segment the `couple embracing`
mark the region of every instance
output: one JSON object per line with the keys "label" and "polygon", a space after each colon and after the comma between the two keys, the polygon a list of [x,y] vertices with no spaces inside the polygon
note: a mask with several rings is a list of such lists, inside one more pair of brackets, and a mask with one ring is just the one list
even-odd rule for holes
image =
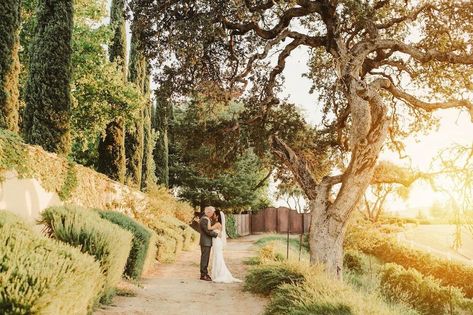
{"label": "couple embracing", "polygon": [[[225,214],[221,211],[216,211],[214,207],[206,207],[204,213],[199,222],[200,232],[201,259],[200,266],[201,280],[225,283],[241,282],[241,280],[234,278],[224,262],[223,249],[226,244]],[[208,267],[211,254],[212,252],[212,260],[211,277],[209,276]]]}

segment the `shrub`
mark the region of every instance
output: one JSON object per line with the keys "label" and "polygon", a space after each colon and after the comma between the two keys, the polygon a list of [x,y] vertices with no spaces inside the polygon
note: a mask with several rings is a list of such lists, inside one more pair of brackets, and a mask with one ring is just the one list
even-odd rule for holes
{"label": "shrub", "polygon": [[425,275],[431,276],[439,280],[443,286],[453,286],[462,289],[468,298],[473,298],[473,267],[457,262],[439,258],[425,252],[407,247],[388,235],[379,232],[373,229],[369,229],[357,227],[352,227],[347,234],[345,247],[351,249],[355,249],[374,256],[387,263],[395,263],[406,268],[413,268]]}
{"label": "shrub", "polygon": [[359,252],[358,251],[348,250],[349,251],[345,251],[344,255],[343,266],[347,269],[354,272],[359,273],[363,272],[363,258]]}
{"label": "shrub", "polygon": [[308,279],[308,280],[298,284],[285,284],[279,287],[275,290],[270,302],[265,311],[265,315],[303,315],[307,314],[318,315],[377,315],[381,314],[386,315],[393,314],[406,315],[415,313],[406,309],[396,308],[388,305],[377,296],[373,294],[365,294],[354,290],[344,283],[334,279],[330,279],[323,274],[323,272],[319,272]]}
{"label": "shrub", "polygon": [[239,235],[237,231],[237,225],[236,220],[233,214],[230,213],[226,215],[226,231],[229,238],[234,239],[239,237]]}
{"label": "shrub", "polygon": [[157,260],[164,263],[169,263],[174,261],[176,257],[175,249],[176,245],[175,244],[175,240],[167,236],[158,234],[157,236],[156,234],[156,244],[157,248],[156,255]]}
{"label": "shrub", "polygon": [[401,266],[394,264],[387,264],[380,270],[380,287],[382,294],[392,301],[402,302],[411,306],[422,314],[450,314],[454,307],[459,305],[463,300],[463,294],[458,288],[442,286],[439,281],[429,276],[425,277],[420,273],[414,269],[406,269]]}
{"label": "shrub", "polygon": [[0,211],[0,308],[3,314],[84,314],[91,312],[103,288],[105,278],[101,273],[100,265],[90,256],[82,253],[77,249],[63,243],[43,237],[32,231],[28,225],[15,216],[4,211]]}
{"label": "shrub", "polygon": [[106,280],[101,299],[102,302],[108,302],[114,294],[116,286],[120,280],[125,267],[131,249],[132,235],[131,233],[122,229],[116,225],[100,218],[99,214],[93,211],[71,206],[65,206],[63,207],[51,207],[42,212],[41,217],[41,223],[45,225],[45,230],[50,236],[79,248],[83,253],[88,253],[96,258],[100,262],[101,268]]}
{"label": "shrub", "polygon": [[154,231],[150,230],[151,234],[150,240],[149,242],[150,246],[148,249],[147,254],[143,268],[143,274],[150,272],[157,258],[157,251],[158,247],[157,246],[157,242],[158,242],[156,233]]}
{"label": "shrub", "polygon": [[259,294],[268,295],[272,293],[276,288],[282,284],[288,283],[293,284],[300,283],[305,280],[304,274],[308,274],[308,269],[299,264],[281,263],[276,264],[265,264],[251,268],[245,278],[245,289],[251,292]]}
{"label": "shrub", "polygon": [[[302,281],[286,282],[274,287],[270,302],[266,309],[265,314],[269,315],[298,314],[302,315],[309,314],[332,315],[336,314],[343,315],[376,315],[381,314],[385,315],[392,314],[406,315],[409,314],[413,315],[417,313],[405,307],[396,305],[396,306],[389,305],[381,298],[375,294],[358,291],[354,289],[349,285],[336,279],[331,278],[324,273],[323,268],[316,266],[308,266],[293,262],[292,267],[303,275]],[[261,277],[259,281],[266,282],[266,278]]]}
{"label": "shrub", "polygon": [[184,222],[188,223],[193,219],[194,215],[194,210],[191,205],[185,202],[177,200],[165,187],[154,185],[150,185],[147,189],[147,194],[149,202],[148,206],[148,210],[153,213],[155,217],[169,216],[173,216]]}
{"label": "shrub", "polygon": [[284,261],[286,257],[276,250],[276,244],[277,243],[273,242],[267,244],[259,249],[258,258],[259,256],[260,261],[264,262],[267,261]]}
{"label": "shrub", "polygon": [[133,279],[139,279],[142,275],[145,264],[145,261],[148,256],[148,251],[155,247],[155,244],[152,244],[152,231],[146,227],[124,214],[113,211],[98,211],[101,217],[117,225],[126,230],[130,231],[133,235],[132,245],[125,269],[125,275]]}
{"label": "shrub", "polygon": [[183,239],[183,249],[185,250],[189,250],[195,243],[196,238],[197,238],[195,234],[194,239],[192,235],[196,233],[189,225],[185,223],[174,217],[166,216],[162,216],[164,217],[159,218],[160,221],[170,228],[174,230],[178,233],[182,235]]}

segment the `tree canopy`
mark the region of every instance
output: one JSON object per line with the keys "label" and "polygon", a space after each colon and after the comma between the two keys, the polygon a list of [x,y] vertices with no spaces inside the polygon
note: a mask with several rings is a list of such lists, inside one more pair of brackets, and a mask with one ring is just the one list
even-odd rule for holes
{"label": "tree canopy", "polygon": [[[228,130],[239,131],[241,126],[252,126],[265,131],[259,135],[271,144],[271,150],[290,171],[310,201],[312,214],[311,242],[311,261],[326,263],[330,272],[339,274],[342,264],[342,245],[347,221],[376,173],[378,182],[401,180],[402,174],[395,172],[375,172],[379,154],[385,144],[402,153],[402,137],[414,132],[427,130],[435,124],[432,111],[454,107],[473,114],[473,105],[467,98],[471,85],[473,55],[470,40],[473,29],[472,2],[443,0],[425,1],[324,0],[264,1],[239,0],[227,1],[204,0],[157,2],[133,0],[133,5],[141,10],[135,16],[140,26],[142,41],[147,53],[161,64],[156,77],[157,82],[172,81],[175,98],[197,93],[213,95],[225,102],[237,98],[244,103],[246,114]],[[336,164],[321,174],[314,174],[310,161],[293,142],[270,128],[268,122],[277,110],[287,103],[277,97],[283,83],[287,58],[298,48],[310,51],[306,75],[314,82],[310,91],[317,94],[322,115],[309,145],[312,156],[329,155]]]}

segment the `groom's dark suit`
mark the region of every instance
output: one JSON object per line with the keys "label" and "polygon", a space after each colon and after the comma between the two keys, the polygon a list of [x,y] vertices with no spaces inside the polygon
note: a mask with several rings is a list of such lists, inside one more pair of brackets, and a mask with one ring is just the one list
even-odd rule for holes
{"label": "groom's dark suit", "polygon": [[200,266],[201,277],[208,276],[208,267],[210,255],[212,244],[212,238],[219,235],[215,232],[208,229],[208,224],[211,220],[205,215],[203,215],[199,222],[200,232],[201,259]]}

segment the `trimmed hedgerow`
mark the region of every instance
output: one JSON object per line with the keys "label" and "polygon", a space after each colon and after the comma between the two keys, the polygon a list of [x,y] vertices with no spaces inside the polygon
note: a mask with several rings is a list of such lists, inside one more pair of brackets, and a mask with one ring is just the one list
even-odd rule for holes
{"label": "trimmed hedgerow", "polygon": [[198,233],[194,230],[187,224],[174,217],[164,216],[158,219],[169,227],[182,235],[183,239],[183,250],[188,250],[192,248],[192,246],[196,244],[197,237]]}
{"label": "trimmed hedgerow", "polygon": [[457,262],[436,257],[428,253],[405,246],[390,236],[371,229],[352,227],[347,234],[345,248],[354,249],[376,257],[386,263],[395,263],[406,268],[413,268],[425,275],[431,276],[437,279],[445,286],[453,286],[462,289],[466,297],[473,298],[473,267]]}
{"label": "trimmed hedgerow", "polygon": [[130,231],[133,235],[132,245],[125,269],[124,274],[133,279],[139,279],[143,272],[148,252],[151,248],[155,247],[155,244],[152,244],[152,231],[143,225],[137,222],[125,214],[113,211],[99,211],[98,211],[101,217],[117,225],[126,230]]}
{"label": "trimmed hedgerow", "polygon": [[430,276],[424,276],[415,269],[406,269],[401,266],[394,264],[386,264],[380,271],[380,290],[385,297],[392,301],[405,303],[415,309],[422,314],[452,314],[455,309],[462,308],[461,304],[465,301],[463,294],[460,289],[448,286],[442,286],[438,280]]}
{"label": "trimmed hedgerow", "polygon": [[176,244],[175,240],[165,235],[161,235],[157,234],[156,237],[156,244],[157,248],[156,255],[157,260],[164,263],[168,263],[172,262],[176,259],[176,255],[175,250]]}
{"label": "trimmed hedgerow", "polygon": [[52,207],[43,211],[41,215],[41,223],[45,225],[45,230],[47,234],[54,238],[70,244],[79,248],[82,252],[87,253],[93,256],[100,262],[101,268],[106,280],[104,289],[101,298],[101,302],[107,303],[115,293],[115,288],[118,283],[125,268],[131,247],[132,237],[131,233],[106,220],[102,219],[99,214],[94,211],[74,206],[65,206],[63,207]]}
{"label": "trimmed hedgerow", "polygon": [[157,236],[155,232],[151,230],[149,230],[151,234],[150,240],[149,241],[149,245],[150,245],[148,249],[147,254],[143,268],[143,274],[146,274],[151,271],[155,262],[157,258],[157,249],[158,249],[157,245],[158,239],[157,241]]}
{"label": "trimmed hedgerow", "polygon": [[82,253],[77,249],[66,244],[46,238],[33,231],[30,226],[17,217],[5,211],[0,211],[0,309],[3,314],[86,314],[91,312],[98,299],[103,287],[105,279],[101,272],[100,265],[91,256]]}

